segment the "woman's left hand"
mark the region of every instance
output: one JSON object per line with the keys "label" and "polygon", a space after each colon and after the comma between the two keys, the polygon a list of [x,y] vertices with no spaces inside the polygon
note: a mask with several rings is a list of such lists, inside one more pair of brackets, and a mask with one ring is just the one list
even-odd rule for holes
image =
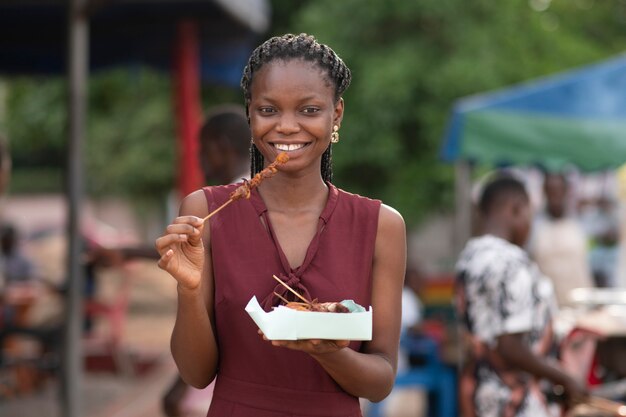
{"label": "woman's left hand", "polygon": [[295,340],[275,340],[269,341],[259,329],[259,334],[262,336],[264,340],[268,340],[273,346],[280,347],[284,347],[289,349],[301,351],[314,355],[321,355],[335,352],[347,347],[351,343],[347,340],[333,340],[317,339]]}

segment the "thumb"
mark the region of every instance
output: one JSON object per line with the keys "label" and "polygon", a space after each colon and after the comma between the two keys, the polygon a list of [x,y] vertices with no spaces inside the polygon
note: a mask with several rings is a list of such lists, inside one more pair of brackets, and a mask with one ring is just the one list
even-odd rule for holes
{"label": "thumb", "polygon": [[188,239],[188,243],[192,246],[201,246],[202,244],[202,236],[204,228],[204,223],[201,218],[200,221],[201,222],[192,224],[193,228],[192,232],[189,234]]}

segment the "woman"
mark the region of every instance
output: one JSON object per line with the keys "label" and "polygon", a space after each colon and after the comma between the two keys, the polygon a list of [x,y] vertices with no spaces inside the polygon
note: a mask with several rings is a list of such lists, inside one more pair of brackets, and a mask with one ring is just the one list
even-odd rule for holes
{"label": "woman", "polygon": [[[217,376],[214,398],[207,416],[280,416],[285,415],[360,416],[358,396],[380,402],[393,387],[396,368],[406,250],[405,227],[402,217],[394,210],[376,201],[341,191],[331,184],[331,143],[337,143],[345,105],[341,96],[350,83],[350,71],[330,47],[319,43],[310,35],[273,37],[253,51],[241,81],[252,134],[251,163],[253,176],[283,151],[291,157],[274,176],[252,191],[250,199],[236,201],[203,225],[202,218],[229,198],[236,185],[203,188],[184,198],[179,216],[157,242],[159,265],[178,281],[178,311],[171,342],[172,353],[182,376],[191,386],[204,387]],[[373,309],[373,339],[365,343],[327,340],[265,341],[243,309],[253,295],[264,299],[266,308],[279,303],[272,293],[282,291],[271,278],[274,273],[311,300],[334,301],[350,298]]]}

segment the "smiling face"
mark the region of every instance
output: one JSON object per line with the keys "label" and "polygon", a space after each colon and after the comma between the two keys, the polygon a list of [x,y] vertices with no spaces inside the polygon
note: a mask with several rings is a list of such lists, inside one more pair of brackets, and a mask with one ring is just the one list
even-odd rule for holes
{"label": "smiling face", "polygon": [[264,156],[266,163],[272,162],[281,151],[288,152],[290,159],[282,170],[286,172],[310,172],[320,176],[321,157],[330,144],[331,133],[334,125],[340,126],[343,114],[343,99],[335,100],[335,90],[323,71],[314,63],[299,59],[275,60],[264,65],[255,73],[251,84],[249,109],[250,125],[255,145]]}

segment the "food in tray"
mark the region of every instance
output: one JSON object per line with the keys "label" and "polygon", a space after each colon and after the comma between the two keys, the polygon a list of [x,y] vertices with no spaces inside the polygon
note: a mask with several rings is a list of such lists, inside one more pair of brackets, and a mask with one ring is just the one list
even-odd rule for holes
{"label": "food in tray", "polygon": [[[358,306],[361,310],[353,310],[350,314],[342,313],[323,312],[307,310],[296,310],[281,304],[267,313],[259,304],[254,295],[246,306],[245,310],[263,333],[268,340],[293,340],[316,339],[339,340],[372,340],[372,308],[366,311],[363,307]],[[352,304],[357,308],[357,304],[352,301],[344,301],[341,305]]]}
{"label": "food in tray", "polygon": [[269,312],[263,310],[254,295],[245,308],[246,311],[268,340],[292,340],[315,339],[342,340],[372,340],[372,307],[368,310],[351,300],[336,302],[319,303],[317,300],[309,301],[286,284],[280,278],[273,276],[284,288],[299,298],[302,302],[290,301],[278,293],[273,293],[284,303],[275,307]]}
{"label": "food in tray", "polygon": [[344,300],[340,302],[327,302],[321,303],[316,299],[309,301],[274,274],[273,278],[289,291],[301,300],[302,302],[290,301],[274,291],[274,295],[280,299],[284,303],[282,306],[298,311],[321,312],[339,313],[366,312],[365,308],[359,305],[352,300]]}
{"label": "food in tray", "polygon": [[347,307],[342,304],[338,302],[329,302],[321,303],[313,302],[309,303],[299,302],[288,302],[285,307],[300,311],[326,312],[337,313],[349,313],[350,311]]}

